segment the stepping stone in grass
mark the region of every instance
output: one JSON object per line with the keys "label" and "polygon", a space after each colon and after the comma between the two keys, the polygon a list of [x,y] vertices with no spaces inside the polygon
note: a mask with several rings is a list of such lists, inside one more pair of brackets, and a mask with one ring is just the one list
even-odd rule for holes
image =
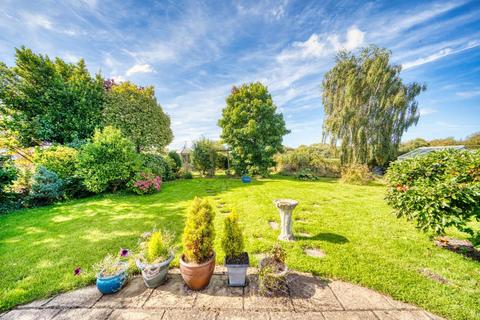
{"label": "stepping stone in grass", "polygon": [[257,253],[252,255],[254,256],[253,257],[258,261],[262,260],[266,255],[266,253]]}
{"label": "stepping stone in grass", "polygon": [[437,274],[426,268],[421,268],[423,269],[419,269],[418,272],[425,277],[435,281],[442,284],[450,284],[450,281],[438,274]]}
{"label": "stepping stone in grass", "polygon": [[277,222],[273,221],[270,221],[268,222],[272,230],[278,230],[279,228],[279,226]]}
{"label": "stepping stone in grass", "polygon": [[306,248],[308,249],[304,249],[305,254],[311,257],[318,258],[322,258],[326,256],[325,252],[322,251],[322,250],[314,248]]}
{"label": "stepping stone in grass", "polygon": [[293,234],[301,237],[304,238],[310,238],[313,236],[309,233],[304,232],[298,232],[300,233],[295,233]]}

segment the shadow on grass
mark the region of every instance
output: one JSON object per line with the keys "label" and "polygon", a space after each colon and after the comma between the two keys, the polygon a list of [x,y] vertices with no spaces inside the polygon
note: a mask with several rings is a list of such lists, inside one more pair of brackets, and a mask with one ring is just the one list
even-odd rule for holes
{"label": "shadow on grass", "polygon": [[348,238],[345,237],[339,234],[326,232],[327,233],[318,233],[317,235],[310,237],[301,236],[297,236],[295,237],[299,240],[317,240],[324,241],[337,244],[344,244],[349,242]]}

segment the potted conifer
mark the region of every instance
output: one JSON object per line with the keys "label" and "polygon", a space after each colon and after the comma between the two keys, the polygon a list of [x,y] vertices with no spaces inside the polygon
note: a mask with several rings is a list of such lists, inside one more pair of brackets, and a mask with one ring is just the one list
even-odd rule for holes
{"label": "potted conifer", "polygon": [[222,241],[222,245],[225,255],[225,265],[227,268],[229,285],[234,287],[245,286],[246,284],[246,275],[249,264],[249,257],[247,252],[244,252],[244,241],[242,231],[239,225],[239,216],[234,209],[230,214],[225,217],[224,222],[224,231]]}
{"label": "potted conifer", "polygon": [[204,289],[209,283],[215,267],[215,253],[213,249],[214,237],[214,228],[213,224],[214,216],[214,210],[208,199],[201,199],[196,197],[188,210],[183,236],[183,254],[180,258],[180,269],[182,277],[189,288],[196,290]]}
{"label": "potted conifer", "polygon": [[154,288],[165,282],[169,266],[174,257],[173,242],[173,237],[171,234],[157,230],[154,230],[153,232],[145,234],[140,244],[140,250],[136,263],[137,267],[140,269],[146,286],[150,288]]}

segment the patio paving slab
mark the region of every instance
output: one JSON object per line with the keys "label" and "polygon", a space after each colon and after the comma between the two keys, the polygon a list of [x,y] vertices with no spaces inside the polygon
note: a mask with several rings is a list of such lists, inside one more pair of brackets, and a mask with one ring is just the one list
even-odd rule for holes
{"label": "patio paving slab", "polygon": [[287,277],[287,289],[282,294],[270,297],[260,294],[258,286],[258,270],[250,267],[247,273],[249,284],[244,288],[228,288],[226,269],[218,265],[208,287],[199,291],[192,291],[184,283],[178,269],[170,270],[166,283],[154,289],[146,288],[141,277],[137,276],[130,279],[126,286],[118,293],[110,295],[101,295],[95,286],[91,286],[55,296],[51,298],[32,302],[0,315],[0,320],[62,320],[66,319],[83,320],[87,319],[104,320],[211,320],[304,320],[432,320],[443,319],[414,306],[396,300],[372,290],[342,281],[323,279],[307,273],[291,272]]}
{"label": "patio paving slab", "polygon": [[95,304],[102,296],[95,286],[88,286],[80,289],[59,295],[50,300],[44,307],[50,308],[52,307],[57,308],[64,307],[69,308],[78,307],[89,308]]}
{"label": "patio paving slab", "polygon": [[77,309],[70,309],[64,310],[59,313],[55,316],[54,320],[87,320],[92,319],[103,320],[107,319],[113,310],[109,309],[89,309],[79,308]]}
{"label": "patio paving slab", "polygon": [[328,285],[332,290],[342,305],[347,310],[360,310],[383,309],[394,309],[395,307],[388,301],[384,295],[369,289],[341,281],[331,281]]}
{"label": "patio paving slab", "polygon": [[148,298],[152,293],[153,289],[147,288],[144,283],[143,279],[140,277],[135,277],[130,279],[126,286],[118,292],[114,294],[108,295],[103,295],[101,299],[93,306],[96,308],[110,308],[114,309],[123,308],[141,308]]}
{"label": "patio paving slab", "polygon": [[337,299],[328,285],[328,281],[317,279],[319,278],[300,274],[290,274],[287,278],[287,283],[295,311],[299,312],[312,311],[343,310],[343,307]]}
{"label": "patio paving slab", "polygon": [[209,285],[206,289],[197,293],[194,308],[210,309],[243,309],[243,287],[228,287],[228,280],[226,275],[213,275]]}

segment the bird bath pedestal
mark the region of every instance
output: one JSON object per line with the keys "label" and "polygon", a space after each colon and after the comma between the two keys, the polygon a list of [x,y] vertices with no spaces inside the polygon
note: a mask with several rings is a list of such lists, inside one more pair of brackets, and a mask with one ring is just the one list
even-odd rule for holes
{"label": "bird bath pedestal", "polygon": [[275,205],[278,209],[280,214],[281,220],[281,233],[278,238],[279,240],[290,241],[295,239],[292,232],[292,213],[294,209],[298,204],[298,201],[290,199],[277,199],[273,201]]}

